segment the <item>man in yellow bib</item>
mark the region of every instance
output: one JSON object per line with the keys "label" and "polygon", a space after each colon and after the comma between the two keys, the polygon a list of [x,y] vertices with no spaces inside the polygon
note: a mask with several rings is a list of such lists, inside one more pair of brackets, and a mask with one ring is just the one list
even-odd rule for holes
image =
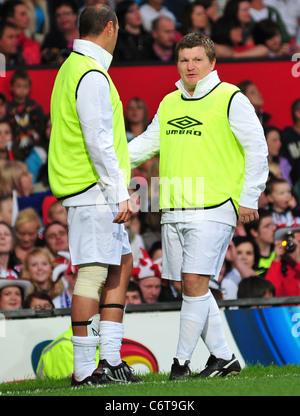
{"label": "man in yellow bib", "polygon": [[207,36],[191,32],[177,43],[175,54],[180,79],[176,84],[177,90],[164,97],[154,118],[148,129],[129,144],[129,150],[132,169],[155,155],[159,154],[160,206],[162,213],[162,228],[163,268],[162,277],[173,281],[176,288],[182,292],[182,303],[178,344],[170,375],[171,380],[191,377],[190,361],[198,340],[201,336],[210,353],[206,366],[196,377],[211,377],[219,375],[238,374],[241,370],[240,364],[230,349],[225,337],[220,314],[217,304],[209,289],[210,278],[218,278],[228,245],[232,238],[238,217],[244,223],[258,219],[258,199],[264,188],[268,175],[267,152],[266,142],[261,125],[250,102],[236,86],[221,81],[214,69],[216,62],[214,44]]}
{"label": "man in yellow bib", "polygon": [[[127,187],[130,179],[130,163],[123,114],[123,110],[119,95],[107,71],[110,65],[118,34],[118,22],[114,11],[106,5],[98,5],[85,8],[81,15],[79,24],[80,38],[75,40],[73,51],[61,67],[56,78],[51,99],[51,112],[52,128],[49,152],[49,178],[52,192],[68,210],[69,246],[72,264],[78,266],[78,275],[73,295],[71,312],[73,333],[72,340],[74,352],[74,371],[71,382],[73,386],[114,382],[137,382],[141,381],[121,359],[120,352],[124,330],[122,320],[127,288],[132,268],[132,255],[127,233],[124,228],[124,222],[130,218],[131,212]],[[100,341],[100,364],[95,370],[95,352]],[[101,317],[99,322],[99,307]]]}

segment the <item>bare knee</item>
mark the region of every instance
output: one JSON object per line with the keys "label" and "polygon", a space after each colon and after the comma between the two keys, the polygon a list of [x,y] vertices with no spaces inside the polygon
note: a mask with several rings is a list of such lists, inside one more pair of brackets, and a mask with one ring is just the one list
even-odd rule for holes
{"label": "bare knee", "polygon": [[201,296],[205,295],[208,291],[209,289],[209,280],[210,276],[206,275],[193,274],[189,273],[184,273],[183,276],[183,287],[182,291],[185,295],[193,297],[194,296]]}

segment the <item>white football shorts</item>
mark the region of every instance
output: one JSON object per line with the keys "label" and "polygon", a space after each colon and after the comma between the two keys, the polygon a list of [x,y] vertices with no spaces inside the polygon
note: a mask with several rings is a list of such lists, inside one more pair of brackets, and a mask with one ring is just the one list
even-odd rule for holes
{"label": "white football shorts", "polygon": [[169,280],[182,281],[182,273],[191,273],[195,274],[208,275],[212,278],[219,275],[223,263],[228,246],[234,234],[234,227],[223,223],[208,221],[201,221],[197,222],[177,223],[167,223],[162,225],[162,249],[163,253],[162,260],[162,277]]}
{"label": "white football shorts", "polygon": [[112,222],[117,214],[117,208],[112,212],[109,208],[105,210],[98,206],[79,206],[77,207],[68,207],[69,248],[71,259],[73,265],[80,265],[90,263],[102,263],[112,265],[120,265],[122,256],[131,252],[131,249],[127,233],[123,224],[116,224]]}

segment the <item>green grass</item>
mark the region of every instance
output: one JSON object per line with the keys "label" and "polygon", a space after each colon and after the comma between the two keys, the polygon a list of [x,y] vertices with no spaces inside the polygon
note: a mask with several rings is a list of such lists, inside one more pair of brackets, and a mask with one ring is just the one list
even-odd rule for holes
{"label": "green grass", "polygon": [[273,366],[264,367],[262,366],[251,366],[244,369],[240,375],[226,378],[200,379],[191,379],[180,381],[168,381],[169,374],[152,374],[142,375],[144,382],[137,384],[116,384],[96,386],[88,386],[77,388],[70,388],[70,379],[58,380],[31,380],[19,382],[5,383],[0,384],[0,396],[100,396],[109,397],[110,402],[118,396],[130,396],[138,397],[145,396],[158,397],[209,396],[300,396],[300,367],[295,365],[288,365],[283,367]]}

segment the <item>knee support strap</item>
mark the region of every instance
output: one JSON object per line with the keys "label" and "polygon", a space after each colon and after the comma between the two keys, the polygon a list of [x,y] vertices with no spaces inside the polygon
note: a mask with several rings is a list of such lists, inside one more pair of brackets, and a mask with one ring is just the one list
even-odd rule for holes
{"label": "knee support strap", "polygon": [[87,336],[99,336],[100,314],[97,314],[93,316],[87,321],[72,321],[72,326],[86,326],[87,328]]}
{"label": "knee support strap", "polygon": [[82,296],[100,301],[101,292],[106,280],[108,272],[108,265],[104,265],[98,264],[79,266],[78,270],[77,279],[74,290],[74,295]]}
{"label": "knee support strap", "polygon": [[106,308],[118,308],[124,310],[125,306],[121,304],[100,304],[99,307],[99,309]]}

